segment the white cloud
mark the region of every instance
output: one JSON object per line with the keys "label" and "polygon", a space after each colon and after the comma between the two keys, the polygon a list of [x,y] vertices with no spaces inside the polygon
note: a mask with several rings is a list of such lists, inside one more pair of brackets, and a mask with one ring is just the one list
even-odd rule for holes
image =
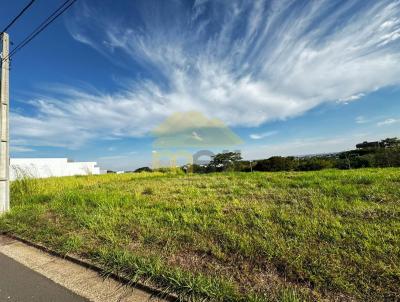
{"label": "white cloud", "polygon": [[195,131],[193,131],[192,134],[193,139],[200,141],[201,141],[205,140]]}
{"label": "white cloud", "polygon": [[358,116],[357,118],[356,116],[355,122],[358,124],[364,124],[369,122],[370,121],[363,116]]}
{"label": "white cloud", "polygon": [[251,139],[258,140],[263,138],[272,136],[277,134],[279,132],[275,131],[268,131],[270,132],[266,132],[257,134],[256,133],[254,134],[250,134],[250,136],[249,136]]}
{"label": "white cloud", "polygon": [[400,119],[389,118],[387,119],[377,123],[378,126],[382,126],[391,125],[397,123],[399,123],[400,121]]}
{"label": "white cloud", "polygon": [[175,1],[151,10],[139,4],[135,24],[112,16],[110,10],[100,9],[97,1],[91,6],[82,3],[74,18],[67,22],[73,39],[95,49],[111,60],[128,68],[139,65],[150,75],[146,78],[140,77],[117,93],[93,93],[71,88],[55,98],[50,96],[32,101],[37,113],[34,117],[16,113],[12,115],[13,132],[18,138],[39,144],[76,148],[89,139],[144,136],[166,117],[176,112],[198,111],[210,118],[218,118],[229,126],[255,127],[269,121],[297,116],[323,103],[355,100],[370,92],[386,86],[400,84],[399,1],[344,1],[337,7],[330,1],[310,1],[301,6],[295,1],[199,1],[188,11],[184,1]]}
{"label": "white cloud", "polygon": [[366,95],[363,93],[357,93],[359,94],[355,94],[344,98],[339,99],[339,102],[347,102],[357,100],[361,98]]}

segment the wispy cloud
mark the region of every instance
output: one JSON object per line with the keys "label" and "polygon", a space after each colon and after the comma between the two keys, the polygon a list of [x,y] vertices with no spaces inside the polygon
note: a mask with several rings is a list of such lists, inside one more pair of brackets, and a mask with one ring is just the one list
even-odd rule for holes
{"label": "wispy cloud", "polygon": [[352,95],[344,98],[340,98],[339,101],[340,102],[348,103],[346,102],[348,102],[357,100],[363,97],[364,95],[365,97],[365,93],[357,93],[359,94]]}
{"label": "wispy cloud", "polygon": [[364,124],[369,122],[369,120],[363,116],[358,116],[357,118],[356,116],[355,122],[358,124]]}
{"label": "wispy cloud", "polygon": [[277,131],[270,131],[262,133],[255,134],[257,133],[253,134],[249,134],[251,135],[249,137],[252,139],[257,140],[268,137],[275,135],[279,132]]}
{"label": "wispy cloud", "polygon": [[380,126],[393,125],[391,124],[399,123],[400,121],[400,119],[388,118],[388,119],[378,122],[377,125]]}
{"label": "wispy cloud", "polygon": [[184,0],[167,2],[138,1],[134,13],[137,18],[119,19],[94,1],[81,4],[74,18],[68,20],[68,29],[75,40],[95,49],[113,61],[127,67],[141,65],[142,77],[133,76],[134,80],[117,94],[95,93],[71,89],[56,98],[48,97],[31,101],[38,114],[30,116],[14,112],[12,119],[14,134],[22,139],[35,139],[37,143],[73,147],[82,144],[89,139],[103,137],[142,136],[147,134],[166,117],[178,111],[198,111],[211,118],[217,118],[230,126],[254,127],[269,121],[297,116],[323,103],[355,100],[370,92],[386,86],[400,84],[400,1],[343,1],[338,3],[329,0],[304,2],[276,0],[272,1],[255,0],[251,1],[196,1],[192,7]]}

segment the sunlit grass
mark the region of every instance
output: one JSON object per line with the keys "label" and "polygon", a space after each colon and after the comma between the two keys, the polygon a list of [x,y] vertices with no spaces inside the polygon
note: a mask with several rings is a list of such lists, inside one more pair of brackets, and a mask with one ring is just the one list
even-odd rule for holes
{"label": "sunlit grass", "polygon": [[178,293],[182,299],[197,301],[297,301],[317,299],[348,300],[356,299],[374,301],[400,299],[400,169],[363,169],[354,171],[331,170],[318,172],[268,173],[239,173],[200,175],[181,175],[154,173],[71,177],[16,181],[12,185],[12,211],[0,219],[0,228],[41,243],[65,253],[73,253],[91,259],[111,271],[124,273],[134,281],[148,282]]}

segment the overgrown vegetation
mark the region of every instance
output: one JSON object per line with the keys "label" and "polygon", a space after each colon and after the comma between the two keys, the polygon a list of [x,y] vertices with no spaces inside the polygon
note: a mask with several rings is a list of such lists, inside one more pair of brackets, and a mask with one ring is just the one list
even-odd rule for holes
{"label": "overgrown vegetation", "polygon": [[[208,164],[201,165],[197,164],[188,164],[181,167],[182,172],[204,173],[223,172],[243,172],[262,171],[266,172],[289,171],[315,171],[334,168],[343,170],[348,169],[369,168],[400,167],[400,139],[394,138],[389,138],[375,142],[364,142],[356,145],[356,149],[337,153],[302,156],[290,156],[286,157],[278,156],[274,156],[267,159],[262,159],[250,161],[246,160],[242,160],[240,152],[230,152],[220,153],[213,156]],[[153,170],[148,167],[141,167],[134,172],[150,172]]]}
{"label": "overgrown vegetation", "polygon": [[[388,138],[378,142],[365,142],[357,145],[355,150],[346,151],[337,153],[296,157],[292,156],[287,157],[275,156],[267,159],[257,160],[253,162],[245,161],[237,161],[234,165],[237,171],[247,172],[252,171],[314,171],[333,168],[342,169],[353,169],[379,167],[400,167],[400,140],[396,138]],[[202,172],[211,171],[213,166],[209,167],[205,167]],[[232,164],[226,167],[226,170],[232,170]],[[221,165],[219,171],[224,171],[225,167]]]}
{"label": "overgrown vegetation", "polygon": [[7,231],[46,245],[61,252],[77,254],[104,266],[109,271],[122,272],[134,281],[148,282],[177,293],[182,300],[199,301],[301,301],[305,300],[366,301],[395,301],[400,299],[400,169],[330,170],[311,172],[239,173],[190,174],[186,175],[161,172],[71,177],[16,181],[11,184],[12,211],[0,218],[0,230]]}

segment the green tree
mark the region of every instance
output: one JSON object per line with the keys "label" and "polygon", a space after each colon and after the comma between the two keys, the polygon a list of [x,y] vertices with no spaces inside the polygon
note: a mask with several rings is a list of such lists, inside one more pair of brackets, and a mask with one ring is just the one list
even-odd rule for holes
{"label": "green tree", "polygon": [[141,167],[139,168],[134,171],[135,173],[146,172],[152,172],[152,169],[148,167]]}
{"label": "green tree", "polygon": [[302,171],[313,171],[325,169],[333,168],[334,164],[333,160],[325,158],[312,157],[305,159],[301,160],[297,168],[297,170]]}
{"label": "green tree", "polygon": [[399,139],[395,137],[393,138],[387,138],[381,141],[380,143],[383,147],[388,148],[396,148],[400,147],[400,139]]}
{"label": "green tree", "polygon": [[289,171],[295,169],[297,165],[297,162],[294,157],[288,157],[274,156],[264,160],[257,161],[257,163],[254,168],[255,171]]}
{"label": "green tree", "polygon": [[240,152],[227,152],[225,153],[220,153],[213,156],[208,166],[210,171],[235,171],[238,163],[242,158]]}

